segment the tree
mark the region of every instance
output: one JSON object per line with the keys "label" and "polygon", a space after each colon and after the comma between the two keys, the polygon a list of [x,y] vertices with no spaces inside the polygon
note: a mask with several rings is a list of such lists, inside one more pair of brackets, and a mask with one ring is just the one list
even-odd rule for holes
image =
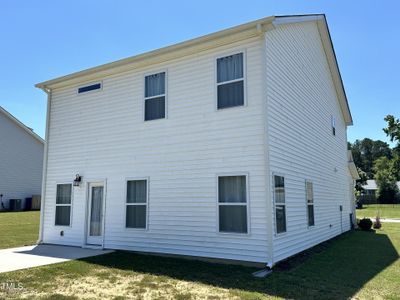
{"label": "tree", "polygon": [[356,183],[355,188],[357,192],[361,192],[363,189],[363,187],[361,186],[365,185],[368,179],[367,174],[361,169],[357,167],[357,171],[359,175],[360,179],[356,180]]}
{"label": "tree", "polygon": [[384,119],[388,124],[388,126],[382,130],[390,137],[390,141],[393,142],[397,142],[397,147],[399,147],[400,145],[400,120],[395,118],[393,115],[387,115]]}
{"label": "tree", "polygon": [[374,161],[373,171],[375,172],[375,176],[374,176],[378,186],[378,201],[381,203],[395,203],[398,196],[399,191],[396,182],[396,177],[393,171],[393,161],[386,157],[381,157]]}
{"label": "tree", "polygon": [[368,138],[364,138],[363,140],[357,140],[352,144],[350,144],[350,149],[351,147],[354,162],[358,168],[362,169],[367,175],[368,179],[372,179],[374,177],[373,164],[374,161],[379,158],[382,157],[392,158],[392,151],[387,143],[379,140],[374,141]]}
{"label": "tree", "polygon": [[395,181],[400,181],[400,154],[398,154],[396,153],[393,158],[391,162],[391,172],[395,178],[397,180]]}
{"label": "tree", "polygon": [[398,181],[400,181],[400,120],[395,118],[393,115],[387,115],[384,119],[388,124],[386,128],[383,129],[387,136],[389,136],[391,142],[396,142],[397,146],[392,150],[393,159],[391,165],[391,171],[393,175],[396,179]]}
{"label": "tree", "polygon": [[368,178],[366,173],[364,171],[357,167],[357,171],[359,175],[360,179],[356,180],[355,186],[354,188],[354,192],[356,200],[357,201],[359,200],[363,190],[363,185],[365,185],[367,181]]}

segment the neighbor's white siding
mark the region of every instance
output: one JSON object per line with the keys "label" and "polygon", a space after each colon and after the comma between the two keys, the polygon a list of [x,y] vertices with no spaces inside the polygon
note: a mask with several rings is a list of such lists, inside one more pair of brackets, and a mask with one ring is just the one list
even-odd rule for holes
{"label": "neighbor's white siding", "polygon": [[[7,116],[0,112],[0,194],[3,194],[3,201],[7,210],[9,207],[9,199],[21,199],[23,206],[26,198],[41,194],[42,171],[43,153],[44,145],[25,131]],[[2,210],[1,203],[0,210]]]}
{"label": "neighbor's white siding", "polygon": [[[308,22],[280,26],[266,33],[267,71],[267,98],[268,142],[271,174],[274,172],[285,176],[286,198],[287,232],[274,237],[274,263],[348,230],[351,211],[349,197],[349,183],[348,178],[346,128],[339,105],[316,23]],[[307,228],[305,179],[313,181],[315,210],[315,227]],[[336,136],[332,136],[331,123],[331,114],[336,117]],[[338,209],[343,204],[343,213]],[[274,216],[272,211],[270,217]]]}
{"label": "neighbor's white siding", "polygon": [[[105,239],[105,248],[181,254],[262,262],[267,262],[267,242],[265,178],[264,128],[265,116],[262,109],[263,93],[263,37],[216,49],[148,68],[133,71],[103,79],[103,90],[78,96],[74,87],[54,91],[51,102],[45,208],[44,215],[44,242],[83,246],[84,240],[86,193],[86,185],[73,189],[73,204],[72,223],[70,227],[54,227],[56,182],[72,182],[76,173],[82,174],[84,182],[96,179],[107,179]],[[247,173],[249,177],[250,229],[249,235],[233,234],[221,234],[217,232],[217,214],[216,175],[222,173]],[[247,64],[247,106],[217,111],[215,107],[215,56],[234,53],[244,50]],[[125,229],[125,180],[130,177],[149,177],[149,205],[148,230]],[[144,73],[167,70],[168,101],[167,108],[167,119],[143,122]],[[62,229],[65,236],[59,236]]]}

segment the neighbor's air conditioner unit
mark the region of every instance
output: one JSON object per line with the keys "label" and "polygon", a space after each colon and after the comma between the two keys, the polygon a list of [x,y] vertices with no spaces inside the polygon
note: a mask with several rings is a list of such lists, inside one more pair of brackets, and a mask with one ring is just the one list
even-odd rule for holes
{"label": "neighbor's air conditioner unit", "polygon": [[22,204],[21,206],[22,202],[21,199],[10,199],[9,202],[9,210],[12,211],[20,211],[22,206]]}

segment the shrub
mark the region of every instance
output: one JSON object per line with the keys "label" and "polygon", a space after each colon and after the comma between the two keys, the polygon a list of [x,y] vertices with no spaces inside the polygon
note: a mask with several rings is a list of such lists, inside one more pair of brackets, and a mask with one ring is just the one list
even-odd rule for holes
{"label": "shrub", "polygon": [[359,221],[358,225],[362,230],[367,231],[371,230],[372,225],[373,225],[372,221],[368,218],[364,218]]}
{"label": "shrub", "polygon": [[375,219],[374,223],[373,224],[373,228],[376,229],[380,229],[382,226],[380,219],[380,218],[378,215]]}

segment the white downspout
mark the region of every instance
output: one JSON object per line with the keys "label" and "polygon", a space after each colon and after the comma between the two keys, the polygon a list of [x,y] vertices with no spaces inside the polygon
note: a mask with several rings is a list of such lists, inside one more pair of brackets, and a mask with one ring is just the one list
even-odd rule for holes
{"label": "white downspout", "polygon": [[51,95],[51,90],[44,87],[40,88],[47,94],[47,105],[46,122],[44,152],[43,164],[42,177],[41,198],[40,219],[39,231],[39,235],[37,243],[39,244],[43,242],[43,235],[44,225],[43,227],[44,219],[44,214],[46,194],[47,167],[48,155],[48,149],[49,129],[50,117]]}

